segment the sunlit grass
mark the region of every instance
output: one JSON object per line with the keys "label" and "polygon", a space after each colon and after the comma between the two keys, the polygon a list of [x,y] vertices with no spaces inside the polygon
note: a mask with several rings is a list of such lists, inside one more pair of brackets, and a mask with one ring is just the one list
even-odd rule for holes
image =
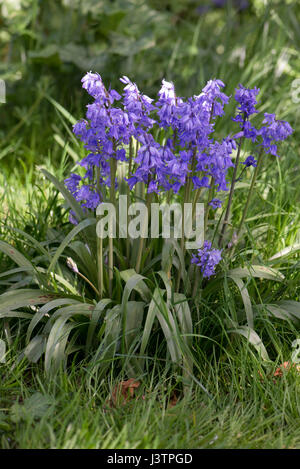
{"label": "sunlit grass", "polygon": [[[15,358],[9,359],[6,365],[1,365],[0,438],[2,448],[80,448],[167,449],[186,448],[300,448],[300,404],[299,397],[300,375],[292,371],[274,379],[275,364],[267,370],[247,347],[236,347],[233,355],[224,357],[217,362],[211,361],[201,362],[206,378],[206,383],[211,393],[211,399],[195,384],[184,398],[177,390],[176,377],[166,378],[163,373],[158,376],[154,367],[151,375],[140,378],[140,386],[135,391],[134,398],[116,408],[109,405],[109,399],[116,383],[114,378],[100,382],[89,381],[84,363],[78,368],[71,366],[68,375],[64,373],[58,374],[55,381],[49,382],[37,368],[28,368],[24,362],[16,365]],[[176,390],[178,398],[176,405],[169,405]]]}

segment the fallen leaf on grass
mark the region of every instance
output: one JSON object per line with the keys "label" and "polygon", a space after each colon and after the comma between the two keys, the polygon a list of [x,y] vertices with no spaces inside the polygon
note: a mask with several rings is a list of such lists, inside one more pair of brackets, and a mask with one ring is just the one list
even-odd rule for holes
{"label": "fallen leaf on grass", "polygon": [[178,400],[178,397],[176,393],[174,393],[176,392],[172,393],[170,400],[168,404],[168,408],[172,408],[173,407],[177,404]]}
{"label": "fallen leaf on grass", "polygon": [[116,407],[120,405],[124,405],[128,403],[130,400],[134,398],[134,390],[140,386],[140,382],[135,380],[134,378],[131,378],[126,381],[122,381],[114,387],[111,397],[109,400],[109,403],[110,407]]}
{"label": "fallen leaf on grass", "polygon": [[300,365],[296,365],[295,363],[292,363],[288,361],[286,361],[277,368],[274,373],[274,376],[283,376],[283,372],[285,371],[289,371],[292,367],[296,367],[296,369],[299,373],[300,371]]}

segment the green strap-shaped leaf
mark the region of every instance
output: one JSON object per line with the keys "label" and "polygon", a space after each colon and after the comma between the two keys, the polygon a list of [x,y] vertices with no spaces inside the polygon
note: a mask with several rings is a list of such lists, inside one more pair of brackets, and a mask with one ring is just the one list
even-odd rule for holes
{"label": "green strap-shaped leaf", "polygon": [[9,291],[0,295],[0,311],[13,310],[23,307],[47,303],[56,297],[56,295],[46,293],[41,290],[35,289],[21,289],[19,290],[15,290]]}
{"label": "green strap-shaped leaf", "polygon": [[50,254],[47,251],[43,246],[43,245],[30,235],[24,231],[20,229],[13,227],[9,227],[9,229],[16,232],[17,233],[21,234],[23,238],[24,238],[31,242],[34,247],[49,259],[51,258]]}
{"label": "green strap-shaped leaf", "polygon": [[151,301],[149,306],[143,332],[141,343],[140,354],[144,355],[146,348],[148,344],[151,332],[156,315],[156,308],[157,308],[156,304],[160,301],[160,297],[158,294],[158,289],[157,287],[154,291],[152,300]]}
{"label": "green strap-shaped leaf", "polygon": [[126,323],[124,335],[125,337],[125,352],[126,356],[124,359],[124,365],[128,375],[132,377],[137,377],[142,371],[144,362],[143,358],[138,358],[136,355],[136,349],[139,344],[143,319],[143,314],[145,303],[143,302],[129,301],[127,307]]}
{"label": "green strap-shaped leaf", "polygon": [[71,230],[71,231],[65,238],[61,244],[56,251],[55,255],[54,256],[48,269],[48,273],[49,272],[53,271],[56,264],[60,256],[66,247],[67,247],[71,240],[83,230],[87,227],[91,225],[96,223],[96,219],[92,218],[89,218],[82,221]]}
{"label": "green strap-shaped leaf", "polygon": [[85,350],[86,355],[89,351],[92,343],[95,330],[100,318],[103,313],[105,309],[112,301],[111,299],[101,299],[97,304],[94,309],[92,313],[88,330],[86,343]]}
{"label": "green strap-shaped leaf", "polygon": [[137,285],[142,281],[146,278],[145,277],[139,274],[135,273],[126,282],[122,298],[122,310],[125,308],[132,290],[137,290]]}
{"label": "green strap-shaped leaf", "polygon": [[6,359],[5,357],[6,353],[6,344],[4,340],[0,339],[0,363],[5,363]]}
{"label": "green strap-shaped leaf", "polygon": [[[178,256],[180,263],[181,275],[185,286],[185,290],[189,295],[191,291],[191,284],[186,271],[185,266],[184,254],[179,244],[175,239],[172,238],[169,240],[171,244],[172,243]],[[174,260],[173,258],[173,262],[174,264]]]}
{"label": "green strap-shaped leaf", "polygon": [[269,357],[264,345],[261,339],[258,335],[254,330],[247,326],[241,326],[235,329],[228,330],[229,333],[233,333],[241,335],[245,337],[255,348],[264,360],[269,360]]}
{"label": "green strap-shaped leaf", "polygon": [[26,337],[26,342],[29,343],[32,333],[37,324],[47,315],[49,316],[49,312],[54,309],[60,306],[68,304],[68,305],[73,304],[77,304],[78,302],[77,300],[73,300],[68,298],[59,298],[54,300],[50,301],[40,308],[40,310],[36,313],[34,315],[28,327]]}
{"label": "green strap-shaped leaf", "polygon": [[191,313],[187,298],[184,294],[178,293],[174,293],[174,309],[176,312],[183,335],[183,340],[188,344],[192,343],[191,342],[193,331],[193,325]]}
{"label": "green strap-shaped leaf", "polygon": [[0,251],[1,251],[8,256],[18,265],[34,272],[34,267],[28,259],[27,259],[16,249],[14,247],[3,241],[0,241]]}
{"label": "green strap-shaped leaf", "polygon": [[122,343],[122,350],[124,354],[125,352],[125,345],[126,347],[125,338],[125,334],[127,321],[128,301],[131,293],[134,289],[138,291],[136,286],[142,282],[146,278],[141,275],[136,273],[132,273],[132,274],[128,279],[125,286],[122,297],[121,311],[122,319],[123,330]]}
{"label": "green strap-shaped leaf", "polygon": [[171,243],[167,238],[164,242],[161,257],[161,265],[162,271],[166,272],[164,273],[169,273],[171,269],[173,262],[173,256],[175,248],[173,243]]}
{"label": "green strap-shaped leaf", "polygon": [[53,136],[54,140],[73,158],[75,164],[80,158],[79,157],[79,156],[72,148],[69,144],[69,143],[63,140],[59,135],[55,133]]}
{"label": "green strap-shaped leaf", "polygon": [[51,97],[50,96],[46,94],[46,97],[55,108],[72,124],[70,125],[74,125],[77,121],[73,115],[68,111],[59,103]]}
{"label": "green strap-shaped leaf", "polygon": [[283,300],[277,303],[282,308],[294,315],[299,321],[300,319],[300,302],[299,302],[292,300]]}
{"label": "green strap-shaped leaf", "polygon": [[299,323],[300,319],[300,303],[296,301],[290,300],[284,300],[286,301],[275,302],[272,304],[257,305],[255,308],[259,310],[263,308],[267,310],[270,314],[280,319],[287,320],[297,323]]}
{"label": "green strap-shaped leaf", "polygon": [[84,219],[84,214],[82,209],[80,205],[75,199],[72,195],[62,183],[54,176],[46,170],[44,169],[40,169],[43,174],[50,180],[63,196],[65,200],[68,204],[69,206],[74,212],[78,221],[80,221]]}
{"label": "green strap-shaped leaf", "polygon": [[46,269],[39,267],[37,269],[38,273],[40,273],[44,275],[40,277],[47,279],[47,283],[45,280],[43,284],[48,284],[49,278],[49,276],[55,280],[57,282],[62,285],[72,294],[76,296],[80,296],[80,294],[73,285],[64,278],[58,274],[53,272],[48,273]]}
{"label": "green strap-shaped leaf", "polygon": [[6,310],[8,311],[4,311],[0,312],[0,319],[3,318],[19,318],[30,319],[32,316],[32,314],[18,311],[14,311]]}
{"label": "green strap-shaped leaf", "polygon": [[231,277],[231,278],[235,277],[240,278],[251,277],[249,278],[255,277],[273,280],[276,281],[283,281],[285,277],[281,272],[276,269],[264,266],[258,265],[252,265],[248,267],[236,268],[228,271],[227,275]]}
{"label": "green strap-shaped leaf", "polygon": [[288,311],[285,309],[277,305],[267,304],[262,306],[268,311],[269,316],[284,320],[289,320],[293,322],[298,322],[299,320]]}
{"label": "green strap-shaped leaf", "polygon": [[296,244],[287,247],[283,249],[275,254],[270,258],[269,257],[269,261],[277,260],[289,255],[289,254],[294,253],[300,251],[300,243],[296,243]]}
{"label": "green strap-shaped leaf", "polygon": [[166,289],[167,295],[167,300],[168,304],[170,303],[172,294],[172,288],[171,281],[168,277],[165,271],[159,271],[158,274],[162,279],[164,283]]}
{"label": "green strap-shaped leaf", "polygon": [[94,306],[90,304],[78,302],[77,304],[64,307],[56,310],[51,317],[50,321],[48,321],[44,328],[44,332],[45,334],[49,333],[50,330],[52,326],[53,322],[57,320],[57,318],[62,317],[66,318],[67,320],[76,315],[91,316],[94,308]]}
{"label": "green strap-shaped leaf", "polygon": [[30,341],[24,350],[24,353],[30,362],[37,363],[37,362],[45,351],[46,339],[46,337],[42,335],[37,335]]}
{"label": "green strap-shaped leaf", "polygon": [[254,316],[251,302],[249,293],[244,283],[240,278],[233,276],[229,275],[229,276],[235,283],[239,289],[239,290],[241,294],[244,305],[245,311],[246,313],[247,321],[249,328],[253,329],[254,327]]}
{"label": "green strap-shaped leaf", "polygon": [[183,341],[186,346],[183,352],[182,351],[183,356],[184,374],[190,380],[190,374],[193,369],[193,357],[191,353],[191,348],[193,336],[193,324],[192,317],[189,305],[187,299],[185,295],[180,293],[174,293],[174,304],[173,306],[177,316],[179,323],[180,327],[181,337]]}
{"label": "green strap-shaped leaf", "polygon": [[45,355],[45,370],[46,374],[57,370],[66,357],[64,353],[69,334],[74,327],[76,327],[76,324],[65,324],[69,317],[59,317],[54,323],[52,327],[47,341]]}
{"label": "green strap-shaped leaf", "polygon": [[175,363],[179,363],[182,357],[182,351],[179,345],[180,341],[180,337],[177,337],[180,333],[176,324],[173,316],[167,303],[163,299],[162,292],[160,291],[160,301],[161,302],[157,303],[156,314],[166,339],[167,344],[171,357],[172,361]]}
{"label": "green strap-shaped leaf", "polygon": [[126,352],[128,353],[132,344],[133,344],[138,337],[142,325],[143,317],[143,311],[145,306],[144,302],[129,301],[127,305],[127,314],[126,319],[125,334]]}
{"label": "green strap-shaped leaf", "polygon": [[78,264],[78,268],[81,273],[87,276],[90,281],[94,284],[97,284],[97,264],[96,259],[90,252],[86,245],[81,241],[76,240],[70,243],[69,247],[74,251],[76,255],[80,260]]}
{"label": "green strap-shaped leaf", "polygon": [[101,369],[99,371],[97,376],[99,377],[103,376],[108,367],[111,366],[112,360],[115,355],[118,345],[120,337],[121,325],[121,305],[116,305],[111,309],[107,309],[105,317],[105,333],[103,341],[102,341],[93,361],[93,366],[97,365],[95,369],[100,365]]}
{"label": "green strap-shaped leaf", "polygon": [[13,275],[17,273],[26,272],[31,272],[32,270],[32,268],[26,267],[20,267],[12,269],[11,269],[7,271],[0,274],[0,278],[3,277],[5,277]]}
{"label": "green strap-shaped leaf", "polygon": [[140,276],[138,278],[135,277],[136,280],[133,280],[133,284],[134,284],[130,291],[131,293],[132,289],[133,289],[137,291],[141,296],[143,300],[147,302],[151,300],[151,291],[143,280],[145,277],[141,276],[142,275],[135,273],[137,272],[133,269],[126,269],[128,270],[121,271],[120,274],[121,278],[126,282],[125,290],[127,285],[127,293],[129,290],[130,286],[131,285],[127,282],[135,276],[138,275]]}
{"label": "green strap-shaped leaf", "polygon": [[147,346],[155,317],[157,317],[166,339],[171,358],[174,363],[178,363],[182,356],[181,350],[179,344],[178,336],[179,332],[171,312],[167,304],[163,298],[164,291],[158,288],[156,288],[154,292],[152,300],[149,307],[141,343],[141,355],[143,355]]}

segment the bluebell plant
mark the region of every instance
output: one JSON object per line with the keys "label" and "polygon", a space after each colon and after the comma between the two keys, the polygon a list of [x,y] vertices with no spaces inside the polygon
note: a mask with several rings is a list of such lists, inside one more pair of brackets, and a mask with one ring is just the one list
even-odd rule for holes
{"label": "bluebell plant", "polygon": [[[198,95],[187,98],[177,96],[174,84],[163,80],[156,100],[144,95],[128,77],[122,76],[123,93],[105,86],[99,73],[88,72],[82,79],[82,85],[93,100],[87,107],[86,116],[74,125],[74,133],[84,143],[84,158],[78,162],[78,170],[69,175],[64,185],[43,168],[44,175],[54,183],[70,208],[70,222],[75,225],[57,247],[57,239],[41,245],[25,232],[27,241],[33,242],[41,254],[30,261],[14,247],[0,240],[0,251],[11,257],[19,266],[4,275],[13,275],[11,287],[0,298],[2,318],[30,318],[26,339],[25,356],[35,362],[45,353],[45,372],[56,374],[63,362],[66,366],[68,354],[83,348],[87,357],[96,345],[92,366],[101,377],[110,368],[113,360],[120,359],[129,376],[138,376],[145,371],[145,360],[157,338],[157,324],[166,338],[167,359],[181,368],[186,383],[192,377],[194,361],[192,343],[200,307],[212,299],[214,305],[224,282],[224,291],[227,295],[227,278],[239,289],[246,313],[240,318],[234,312],[226,320],[227,331],[245,336],[267,360],[269,355],[254,328],[255,318],[247,286],[243,279],[253,276],[280,281],[284,278],[280,272],[261,265],[233,268],[229,262],[241,239],[252,195],[264,160],[279,157],[278,144],[294,132],[288,123],[267,112],[260,119],[258,107],[259,89],[238,85],[232,97],[224,93],[225,84],[219,79],[210,80]],[[182,231],[181,237],[174,233],[185,217],[175,218],[165,238],[161,229],[163,216],[156,227],[159,236],[128,238],[119,231],[119,239],[99,237],[97,228],[103,219],[99,214],[109,203],[117,213],[125,194],[127,203],[136,201],[145,208],[151,205],[189,204],[191,221],[196,225],[200,214],[198,202],[204,203],[203,229],[204,235],[199,247],[187,248]],[[249,181],[246,197],[241,209],[232,217],[232,207],[239,181],[246,176]],[[223,121],[231,117],[232,134],[220,136]],[[152,234],[152,215],[139,221]],[[234,115],[224,115],[230,100],[235,103]],[[225,265],[229,265],[225,275],[218,275]],[[282,318],[284,305],[280,305],[278,317]],[[19,287],[30,283],[34,285],[33,289]],[[23,272],[26,277],[20,280],[16,273]],[[85,346],[82,336],[86,331]],[[258,312],[261,305],[255,305]]]}
{"label": "bluebell plant", "polygon": [[[257,100],[260,90],[255,87],[251,89],[239,84],[233,97],[236,103],[236,114],[231,118],[236,128],[235,132],[219,140],[215,135],[216,120],[223,118],[231,97],[224,93],[225,84],[219,79],[210,80],[198,95],[187,98],[177,96],[174,84],[163,79],[156,101],[142,93],[128,77],[123,76],[120,80],[124,87],[122,94],[105,86],[99,73],[88,72],[82,79],[82,86],[94,100],[87,107],[86,117],[75,124],[73,130],[84,144],[87,154],[78,164],[85,169],[84,175],[73,173],[64,181],[66,186],[84,210],[95,210],[107,196],[114,203],[118,189],[117,172],[118,164],[126,164],[127,172],[124,179],[129,195],[140,182],[144,185],[146,197],[161,195],[169,200],[179,196],[183,201],[195,204],[200,200],[206,200],[205,229],[206,235],[211,211],[223,211],[220,217],[218,247],[213,248],[211,239],[205,239],[204,245],[192,257],[191,262],[200,268],[204,278],[214,275],[226,248],[224,240],[230,217],[235,186],[238,179],[239,167],[243,172],[248,168],[254,168],[247,201],[240,224],[244,222],[263,155],[268,154],[278,157],[277,143],[284,140],[294,131],[288,122],[277,120],[275,114],[265,113],[261,125],[255,125],[250,119],[259,113]],[[247,139],[253,147],[250,155],[245,156],[241,149]],[[77,224],[75,213],[70,212],[70,222]],[[242,225],[236,231],[239,238]]]}

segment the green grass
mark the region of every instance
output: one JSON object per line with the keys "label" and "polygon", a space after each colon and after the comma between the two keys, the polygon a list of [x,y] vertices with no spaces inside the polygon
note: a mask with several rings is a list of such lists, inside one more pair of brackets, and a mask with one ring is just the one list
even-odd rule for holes
{"label": "green grass", "polygon": [[64,448],[134,449],[219,448],[300,448],[300,401],[299,396],[300,374],[290,371],[281,378],[271,378],[276,366],[266,369],[246,346],[236,347],[235,355],[217,363],[205,361],[202,365],[206,378],[206,384],[212,396],[211,400],[195,383],[185,397],[181,396],[174,407],[168,405],[176,384],[175,375],[168,378],[163,373],[158,376],[154,370],[152,374],[141,379],[140,387],[136,391],[135,397],[125,405],[111,408],[108,404],[108,400],[117,381],[113,379],[99,382],[89,380],[84,363],[79,367],[71,366],[68,374],[61,372],[53,382],[46,381],[42,372],[27,366],[24,361],[16,365],[14,357],[1,367],[0,430],[0,444],[2,448]]}
{"label": "green grass", "polygon": [[[149,374],[140,377],[141,384],[137,392],[138,399],[118,408],[109,408],[107,401],[116,383],[130,376],[114,373],[104,381],[90,376],[90,360],[69,362],[67,373],[62,372],[54,382],[44,375],[42,364],[28,364],[25,359],[16,362],[24,339],[23,327],[26,321],[17,321],[12,324],[7,364],[0,364],[0,448],[156,448],[300,448],[300,402],[299,398],[300,374],[292,371],[277,379],[272,377],[277,365],[291,359],[291,342],[300,335],[298,326],[260,314],[255,320],[255,329],[259,331],[273,362],[265,364],[244,338],[228,337],[224,325],[225,321],[244,310],[237,289],[231,288],[218,296],[210,295],[202,305],[200,319],[195,325],[195,332],[200,336],[195,339],[194,352],[197,362],[192,389],[183,397],[182,392],[176,406],[167,408],[174,389],[183,389],[178,377],[163,365],[150,367]],[[299,209],[296,204],[299,193],[298,176],[288,162],[296,158],[296,152],[291,147],[288,159],[283,157],[278,163],[274,161],[263,174],[248,215],[249,234],[243,248],[238,253],[237,266],[242,261],[266,260],[285,247],[299,242]],[[6,225],[27,229],[43,242],[46,231],[53,229],[62,221],[62,214],[59,210],[60,202],[56,199],[46,228],[43,215],[55,194],[46,181],[39,180],[51,197],[42,198],[29,179],[24,190],[25,199],[19,199],[11,184],[6,192],[2,209],[7,215]],[[299,253],[292,253],[276,260],[273,266],[281,268],[287,278],[283,284],[252,279],[247,285],[253,305],[265,297],[269,303],[283,299],[299,300]],[[24,254],[28,254],[28,247],[16,233],[2,224],[2,239],[13,240]],[[45,407],[37,416],[28,403],[37,392],[44,396]],[[238,219],[241,208],[236,203],[233,214]],[[3,257],[1,270],[8,270],[7,259]],[[267,184],[269,189],[264,195],[259,189]],[[204,385],[212,399],[196,383]],[[260,237],[258,231],[264,224]],[[285,184],[279,183],[283,177]]]}

